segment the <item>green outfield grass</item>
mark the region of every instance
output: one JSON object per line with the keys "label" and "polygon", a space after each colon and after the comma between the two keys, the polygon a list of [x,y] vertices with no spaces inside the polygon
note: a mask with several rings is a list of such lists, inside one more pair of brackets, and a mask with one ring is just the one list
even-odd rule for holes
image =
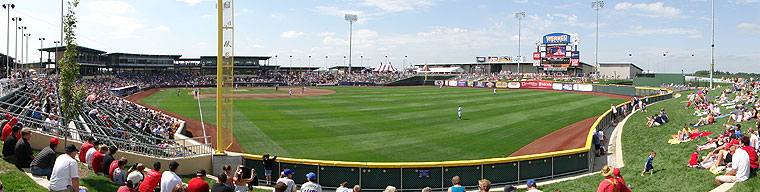
{"label": "green outfield grass", "polygon": [[[337,93],[323,96],[279,99],[234,100],[235,136],[246,153],[259,154],[267,153],[288,157],[335,160],[385,162],[390,161],[434,161],[490,158],[506,156],[540,137],[578,121],[599,115],[609,108],[609,104],[621,104],[622,100],[576,93],[534,90],[499,90],[495,96],[491,89],[420,87],[327,87]],[[177,97],[175,89],[165,89],[141,101],[191,118],[199,119],[198,105],[191,95],[183,94]],[[215,99],[201,99],[205,122],[215,124]],[[464,120],[457,120],[457,105],[462,105]]]}
{"label": "green outfield grass", "polygon": [[[277,91],[273,88],[251,88],[245,87],[247,88],[238,88],[234,89],[234,94],[256,94],[277,93],[288,93],[287,88],[282,87],[278,90]],[[202,93],[216,93],[216,88],[203,88],[199,91]],[[300,91],[300,89],[296,88],[292,91]],[[173,91],[176,93],[176,90]]]}
{"label": "green outfield grass", "polygon": [[[685,123],[695,123],[699,120],[693,114],[693,109],[684,110],[687,92],[683,94],[680,98],[671,99],[651,105],[647,114],[639,112],[629,117],[622,134],[623,156],[625,167],[621,168],[622,175],[633,191],[709,191],[718,186],[714,180],[715,176],[707,170],[687,167],[690,154],[694,152],[697,144],[703,144],[707,141],[705,137],[676,145],[666,143],[671,136],[681,129]],[[558,189],[564,191],[593,191],[604,178],[598,174],[576,180],[538,187],[544,191],[551,191]],[[647,115],[651,115],[663,107],[668,114],[670,122],[662,126],[649,128],[645,125]],[[760,191],[760,179],[753,173],[749,180],[735,185],[730,191]],[[640,176],[650,150],[656,151],[657,155],[653,163],[655,170],[654,175],[645,174],[645,176]],[[715,124],[699,127],[699,130],[713,132],[712,138],[726,129],[721,125],[726,122],[726,118],[717,119]],[[742,123],[742,130],[746,132],[747,128],[754,126],[755,120]],[[712,150],[698,152],[701,158]],[[721,91],[713,91],[708,96],[716,96]]]}

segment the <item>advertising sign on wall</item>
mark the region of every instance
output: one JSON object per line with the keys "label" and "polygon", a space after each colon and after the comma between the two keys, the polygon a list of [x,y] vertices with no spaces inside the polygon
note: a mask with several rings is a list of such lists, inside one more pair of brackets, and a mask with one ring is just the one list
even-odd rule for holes
{"label": "advertising sign on wall", "polygon": [[521,83],[519,82],[509,82],[507,87],[509,88],[516,89],[521,87]]}
{"label": "advertising sign on wall", "polygon": [[552,89],[552,82],[550,81],[521,81],[520,84],[520,88],[543,89]]}
{"label": "advertising sign on wall", "polygon": [[573,89],[573,84],[565,83],[563,83],[562,86],[562,90],[572,91]]}
{"label": "advertising sign on wall", "polygon": [[476,57],[476,62],[481,63],[487,62],[486,61],[486,57]]}
{"label": "advertising sign on wall", "polygon": [[474,82],[474,87],[486,87],[486,82]]}
{"label": "advertising sign on wall", "polygon": [[457,81],[448,81],[448,86],[457,86]]}
{"label": "advertising sign on wall", "polygon": [[486,87],[491,88],[493,88],[495,84],[492,82],[487,82],[486,85]]}
{"label": "advertising sign on wall", "polygon": [[[496,82],[495,86],[498,88],[507,88],[508,86],[508,82]],[[518,84],[519,86],[519,83]]]}
{"label": "advertising sign on wall", "polygon": [[463,81],[458,81],[456,86],[461,87],[466,87],[467,86],[467,82]]}
{"label": "advertising sign on wall", "polygon": [[541,53],[539,52],[534,52],[533,55],[533,59],[536,60],[540,60],[541,58]]}
{"label": "advertising sign on wall", "polygon": [[434,83],[434,85],[438,86],[443,85],[444,85],[444,81],[438,80],[437,79]]}
{"label": "advertising sign on wall", "polygon": [[555,90],[562,90],[562,83],[553,83],[552,85],[552,89]]}
{"label": "advertising sign on wall", "polygon": [[570,61],[570,65],[573,66],[578,66],[579,64],[579,59],[577,58],[571,58]]}
{"label": "advertising sign on wall", "polygon": [[583,91],[588,92],[593,91],[593,85],[587,84],[574,84],[573,86],[573,90],[578,91]]}
{"label": "advertising sign on wall", "polygon": [[546,44],[566,43],[570,43],[571,41],[570,35],[569,34],[561,33],[551,33],[553,34],[548,34],[543,37],[543,43]]}

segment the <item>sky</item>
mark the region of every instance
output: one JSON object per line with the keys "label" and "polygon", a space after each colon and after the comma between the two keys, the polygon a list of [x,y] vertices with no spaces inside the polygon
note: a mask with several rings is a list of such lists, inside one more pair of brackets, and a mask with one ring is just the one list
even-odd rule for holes
{"label": "sky", "polygon": [[[352,43],[353,65],[375,67],[387,58],[397,69],[404,64],[474,62],[476,56],[511,56],[522,55],[530,62],[537,43],[545,34],[559,32],[578,37],[581,62],[595,64],[596,13],[590,6],[590,1],[478,0],[363,0],[351,1],[237,0],[234,5],[235,15],[235,56],[279,56],[270,63],[285,66],[330,66],[347,64],[343,56],[349,56],[349,23],[344,20],[344,13],[358,14],[358,21],[354,23]],[[710,61],[711,23],[711,0],[679,0],[675,1],[607,1],[599,11],[598,62],[632,62],[646,70],[661,72],[689,72],[708,69]],[[149,54],[178,54],[189,59],[216,54],[216,0],[82,0],[76,10],[79,21],[76,32],[79,45],[104,51]],[[724,0],[715,3],[715,69],[722,71],[760,73],[760,49],[751,48],[760,41],[760,0]],[[25,33],[31,34],[29,62],[39,61],[39,38],[46,37],[42,47],[53,47],[53,41],[60,40],[60,25],[61,3],[55,0],[5,0],[0,3],[12,3],[17,6],[5,15],[22,18],[18,25],[27,27]],[[15,54],[15,30],[10,30],[10,56]],[[526,12],[519,25],[515,12]],[[0,38],[0,45],[7,43],[6,38]],[[16,22],[10,22],[11,28],[15,29]]]}

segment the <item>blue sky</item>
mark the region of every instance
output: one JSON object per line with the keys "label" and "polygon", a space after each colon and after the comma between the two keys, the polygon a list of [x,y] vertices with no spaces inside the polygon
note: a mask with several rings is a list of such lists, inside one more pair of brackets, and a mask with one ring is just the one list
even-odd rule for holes
{"label": "blue sky", "polygon": [[[328,65],[344,65],[343,55],[348,55],[349,24],[342,18],[345,13],[358,14],[359,20],[353,27],[353,65],[376,66],[387,56],[398,69],[407,55],[407,63],[440,62],[473,62],[476,56],[513,56],[518,54],[518,23],[514,16],[516,12],[525,11],[527,16],[522,20],[522,55],[529,60],[537,42],[545,34],[562,32],[579,37],[582,62],[594,63],[595,14],[588,1],[558,1],[502,0],[498,1],[476,0],[465,1],[441,0],[283,1],[237,0],[235,6],[235,55],[278,55],[279,65],[307,66],[311,54],[311,66],[324,66],[326,55]],[[605,1],[605,5],[599,12],[599,61],[632,61],[646,70],[670,72],[691,71],[707,69],[710,56],[710,0],[682,0],[678,1]],[[215,0],[82,0],[77,10],[80,21],[77,32],[80,45],[105,51],[152,54],[179,54],[185,57],[216,54],[216,35]],[[716,2],[715,50],[716,70],[739,72],[760,72],[760,50],[752,47],[760,41],[760,0],[729,0]],[[29,42],[31,48],[39,48],[38,37],[46,37],[45,47],[53,46],[53,40],[59,40],[60,0],[10,0],[17,5],[9,14],[23,18],[19,25],[27,26],[32,37]],[[30,61],[37,61],[40,53],[32,50]],[[12,29],[10,43],[15,42]],[[5,44],[5,38],[0,38],[0,44]],[[11,56],[15,50],[11,44]],[[667,58],[661,55],[667,50]]]}

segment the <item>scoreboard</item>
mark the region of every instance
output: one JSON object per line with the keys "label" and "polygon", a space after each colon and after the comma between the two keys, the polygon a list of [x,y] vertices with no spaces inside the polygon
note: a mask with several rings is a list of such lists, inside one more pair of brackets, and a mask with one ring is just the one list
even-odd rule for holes
{"label": "scoreboard", "polygon": [[542,42],[537,43],[537,51],[533,53],[534,66],[541,67],[546,71],[567,71],[568,68],[579,66],[580,62],[579,63],[580,54],[577,48],[578,41],[577,38],[572,38],[571,35],[563,33],[552,33],[544,36]]}

